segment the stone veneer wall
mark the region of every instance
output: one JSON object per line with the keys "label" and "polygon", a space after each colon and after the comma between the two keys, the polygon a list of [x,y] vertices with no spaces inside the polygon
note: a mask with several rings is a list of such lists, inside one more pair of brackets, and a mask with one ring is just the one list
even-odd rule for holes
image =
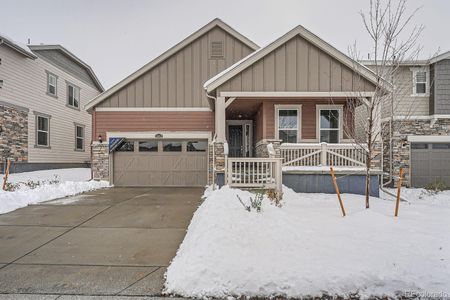
{"label": "stone veneer wall", "polygon": [[101,143],[97,142],[93,142],[92,147],[92,164],[91,166],[93,174],[93,179],[98,180],[109,180],[109,151],[108,143],[105,142]]}
{"label": "stone veneer wall", "polygon": [[28,109],[14,106],[15,105],[7,106],[0,104],[0,154],[3,159],[7,158],[13,162],[24,163],[28,162]]}
{"label": "stone veneer wall", "polygon": [[275,157],[280,159],[281,155],[280,150],[281,140],[275,139],[262,139],[256,143],[255,150],[255,156],[261,158],[268,158],[269,154],[267,149],[267,145],[271,143],[272,143],[276,154]]}
{"label": "stone veneer wall", "polygon": [[[393,136],[392,136],[393,162],[393,175],[396,179],[398,177],[400,168],[403,168],[405,176],[404,184],[409,186],[410,180],[409,176],[410,172],[410,144],[406,138],[410,135],[437,136],[442,135],[450,135],[450,119],[438,119],[431,127],[431,120],[397,120],[393,122],[392,127]],[[389,173],[389,146],[385,146],[383,155],[384,157],[384,171]],[[389,144],[389,132],[387,132],[390,126],[383,126],[387,129],[383,134],[383,139],[385,144]]]}
{"label": "stone veneer wall", "polygon": [[208,184],[212,184],[214,179],[213,180],[214,170],[219,173],[224,173],[225,164],[224,147],[223,143],[219,142],[214,142],[209,144],[208,149],[209,153],[208,154]]}

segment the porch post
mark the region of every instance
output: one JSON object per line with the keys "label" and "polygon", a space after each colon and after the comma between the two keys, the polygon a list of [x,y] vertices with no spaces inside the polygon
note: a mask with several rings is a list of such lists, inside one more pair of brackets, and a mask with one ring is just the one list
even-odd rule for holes
{"label": "porch post", "polygon": [[220,96],[216,98],[215,109],[215,131],[217,136],[216,139],[217,142],[226,142],[225,133],[225,122],[226,124],[225,115],[225,97],[220,97]]}

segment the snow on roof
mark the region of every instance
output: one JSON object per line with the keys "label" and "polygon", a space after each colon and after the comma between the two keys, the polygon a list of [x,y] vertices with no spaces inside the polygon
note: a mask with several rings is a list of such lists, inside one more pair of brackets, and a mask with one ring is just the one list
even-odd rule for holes
{"label": "snow on roof", "polygon": [[37,56],[31,51],[27,45],[16,41],[4,34],[0,32],[0,39],[3,43],[7,45],[13,49],[26,56],[33,59],[37,58]]}

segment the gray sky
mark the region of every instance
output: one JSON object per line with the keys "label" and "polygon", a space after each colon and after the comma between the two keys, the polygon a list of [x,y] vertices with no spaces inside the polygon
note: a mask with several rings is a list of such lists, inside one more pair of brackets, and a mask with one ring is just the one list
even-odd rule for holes
{"label": "gray sky", "polygon": [[[363,28],[358,11],[367,9],[369,0],[309,0],[181,0],[73,0],[69,1],[55,0],[0,0],[0,31],[17,41],[25,43],[29,37],[32,44],[61,44],[85,61],[93,68],[103,85],[108,88],[136,70],[213,19],[218,17],[262,47],[297,25],[302,25],[343,52],[348,53],[348,46],[356,41],[362,54],[370,52],[370,42]],[[426,26],[420,41],[423,48],[422,57],[427,58],[438,49],[442,52],[450,50],[450,0],[409,0],[409,9],[422,7],[416,16],[416,23]]]}

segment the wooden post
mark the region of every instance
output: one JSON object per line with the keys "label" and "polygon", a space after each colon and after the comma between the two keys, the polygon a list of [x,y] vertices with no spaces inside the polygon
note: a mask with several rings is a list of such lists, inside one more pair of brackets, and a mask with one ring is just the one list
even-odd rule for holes
{"label": "wooden post", "polygon": [[11,160],[7,159],[7,166],[4,177],[3,178],[3,184],[2,189],[5,190],[8,177],[10,166],[10,161]]}
{"label": "wooden post", "polygon": [[398,215],[400,199],[400,195],[403,178],[403,168],[400,168],[400,172],[399,179],[397,185],[397,195],[396,199],[395,212],[394,216],[397,217]]}
{"label": "wooden post", "polygon": [[346,214],[341,197],[338,185],[337,184],[337,183],[333,167],[330,167],[330,171],[332,178],[333,183],[338,197],[339,202],[343,216],[344,218],[346,215]]}

